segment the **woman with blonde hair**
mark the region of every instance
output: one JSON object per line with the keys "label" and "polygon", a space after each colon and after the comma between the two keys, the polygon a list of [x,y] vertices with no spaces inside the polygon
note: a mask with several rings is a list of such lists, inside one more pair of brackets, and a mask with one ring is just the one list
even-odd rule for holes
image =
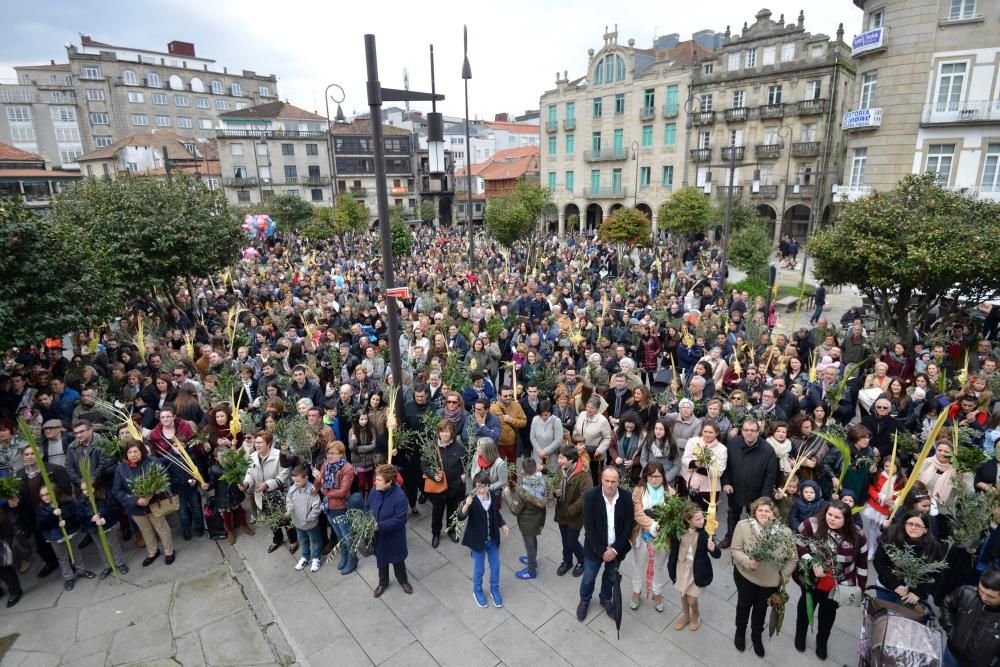
{"label": "woman with blonde hair", "polygon": [[[675,493],[666,482],[666,475],[662,464],[654,460],[645,466],[632,494],[634,509],[634,524],[631,538],[634,567],[633,572],[633,590],[629,608],[636,610],[640,607],[643,585],[647,584],[647,594],[652,596],[655,610],[662,613],[664,609],[662,590],[666,582],[665,564],[668,552],[656,548],[652,543],[660,528],[657,522],[649,516],[648,512]],[[650,560],[652,560],[652,578],[647,577]]]}

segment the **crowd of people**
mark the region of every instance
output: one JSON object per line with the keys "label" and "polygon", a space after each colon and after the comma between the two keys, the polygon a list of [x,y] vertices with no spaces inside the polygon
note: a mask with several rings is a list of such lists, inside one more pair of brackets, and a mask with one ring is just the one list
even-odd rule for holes
{"label": "crowd of people", "polygon": [[[19,493],[0,501],[0,577],[14,606],[36,553],[43,578],[59,569],[67,592],[78,578],[128,573],[123,551],[132,541],[146,552],[141,566],[173,563],[186,542],[206,536],[231,542],[262,527],[271,533],[270,553],[283,548],[300,555],[294,569],[319,571],[327,554],[346,576],[370,550],[378,563],[377,598],[389,587],[389,567],[406,595],[413,592],[405,567],[407,518],[429,510],[432,548],[445,536],[471,550],[473,595],[479,607],[502,606],[499,547],[514,521],[525,546],[517,579],[580,577],[577,617],[584,621],[600,574],[599,603],[610,615],[621,562],[633,559],[630,610],[647,600],[662,613],[669,577],[682,611],[673,629],[699,630],[699,597],[713,579],[713,560],[730,551],[737,593],[734,646],[764,656],[764,618],[791,579],[802,591],[795,611],[795,648],[804,652],[810,625],[816,624],[814,652],[822,659],[845,592],[877,583],[881,600],[918,609],[938,608],[948,638],[943,664],[996,665],[1000,651],[1000,502],[997,498],[1000,415],[996,348],[998,309],[940,312],[898,341],[850,310],[837,325],[824,318],[820,301],[807,326],[779,334],[765,298],[739,289],[722,290],[716,248],[706,240],[621,253],[590,238],[547,239],[534,262],[480,239],[477,270],[462,260],[468,240],[457,232],[418,235],[413,253],[395,267],[410,296],[396,299],[402,332],[390,342],[380,255],[370,239],[356,238],[350,248],[277,235],[225,272],[188,281],[163,303],[137,297],[110,326],[7,352],[0,378],[0,477],[20,477]],[[558,525],[563,559],[553,573],[539,565],[538,541],[549,518]],[[101,531],[109,538],[100,573],[90,570],[83,549]],[[902,551],[941,572],[916,584],[899,562]],[[978,531],[964,530],[976,500],[992,515]],[[155,493],[138,491],[152,470],[166,472],[166,486]],[[402,353],[402,377],[394,377],[388,359],[395,342]],[[664,504],[680,502],[676,522],[662,526]],[[245,452],[245,468],[233,467],[232,451]],[[178,513],[180,548],[167,518]],[[727,517],[716,534],[717,501]]]}

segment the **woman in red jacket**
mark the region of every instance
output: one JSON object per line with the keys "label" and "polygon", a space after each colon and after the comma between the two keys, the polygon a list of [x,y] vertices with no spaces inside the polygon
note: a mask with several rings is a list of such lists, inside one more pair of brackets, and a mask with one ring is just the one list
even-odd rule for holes
{"label": "woman in red jacket", "polygon": [[[342,441],[335,441],[328,444],[325,451],[326,460],[319,469],[313,468],[314,483],[316,490],[326,497],[325,514],[339,542],[347,546],[350,542],[350,532],[349,523],[337,520],[346,514],[347,504],[355,474],[353,466],[345,459],[346,449]],[[340,560],[337,569],[343,574],[350,574],[357,566],[357,554],[351,552],[349,546],[340,549]]]}

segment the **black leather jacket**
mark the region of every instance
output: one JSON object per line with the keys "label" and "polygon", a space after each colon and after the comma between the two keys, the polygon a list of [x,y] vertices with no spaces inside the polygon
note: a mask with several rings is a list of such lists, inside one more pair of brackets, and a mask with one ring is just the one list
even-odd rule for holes
{"label": "black leather jacket", "polygon": [[982,602],[976,587],[970,586],[963,586],[946,597],[940,611],[940,621],[948,636],[948,648],[964,667],[995,667],[1000,664],[1000,607],[989,607]]}

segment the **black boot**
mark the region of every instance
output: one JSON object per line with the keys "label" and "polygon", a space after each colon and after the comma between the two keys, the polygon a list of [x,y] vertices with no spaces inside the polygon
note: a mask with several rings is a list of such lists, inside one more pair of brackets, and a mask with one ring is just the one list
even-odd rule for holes
{"label": "black boot", "polygon": [[762,635],[757,633],[751,633],[751,641],[753,646],[754,652],[757,656],[763,658],[765,655],[765,651],[764,646],[762,640]]}
{"label": "black boot", "polygon": [[796,623],[794,643],[795,649],[799,652],[804,652],[806,648],[806,636],[808,628],[808,619],[804,613],[798,613],[796,617]]}
{"label": "black boot", "polygon": [[815,648],[816,656],[821,660],[825,660],[827,657],[827,642],[830,635],[822,635],[818,634],[816,640],[816,650]]}
{"label": "black boot", "polygon": [[746,645],[745,628],[737,628],[734,639],[734,645],[737,650],[741,652],[745,652]]}

